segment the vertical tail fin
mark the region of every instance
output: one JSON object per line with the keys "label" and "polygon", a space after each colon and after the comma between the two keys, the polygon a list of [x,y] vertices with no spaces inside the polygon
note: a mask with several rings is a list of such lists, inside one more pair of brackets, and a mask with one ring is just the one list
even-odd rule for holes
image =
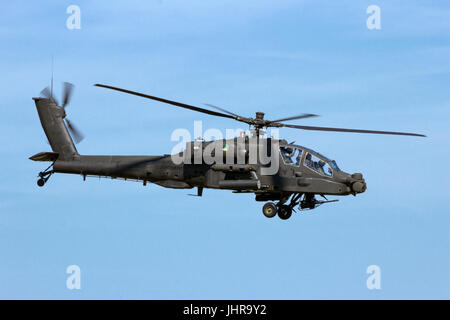
{"label": "vertical tail fin", "polygon": [[64,122],[65,114],[65,110],[57,105],[52,99],[44,98],[33,98],[37,109],[42,126],[53,151],[54,152],[59,154],[58,159],[63,160],[70,160],[79,154],[78,153],[73,141]]}

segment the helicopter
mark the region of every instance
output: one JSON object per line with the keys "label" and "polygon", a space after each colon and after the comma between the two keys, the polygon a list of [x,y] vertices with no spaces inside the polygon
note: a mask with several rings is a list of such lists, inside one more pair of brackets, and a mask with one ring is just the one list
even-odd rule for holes
{"label": "helicopter", "polygon": [[182,189],[197,188],[196,196],[202,197],[204,188],[229,190],[235,193],[254,193],[256,201],[265,202],[262,208],[263,215],[268,218],[278,217],[283,220],[289,219],[295,210],[310,210],[326,203],[331,203],[339,200],[328,200],[327,196],[342,196],[362,194],[366,191],[367,185],[362,173],[347,173],[341,170],[336,162],[309,148],[272,137],[264,137],[266,128],[291,128],[304,130],[426,137],[416,133],[296,125],[284,123],[288,121],[311,118],[318,115],[304,113],[299,115],[272,120],[264,119],[264,112],[256,112],[255,117],[244,117],[217,106],[207,104],[212,110],[104,84],[95,84],[95,86],[150,99],[174,106],[214,116],[230,119],[248,124],[251,129],[251,136],[243,133],[238,137],[208,141],[201,139],[186,142],[184,150],[178,153],[150,156],[124,155],[117,156],[105,155],[80,155],[74,145],[83,139],[83,135],[66,116],[66,108],[70,101],[74,87],[71,83],[63,82],[63,103],[59,104],[53,94],[53,88],[41,90],[41,96],[33,99],[44,131],[52,150],[51,152],[40,152],[28,158],[34,161],[52,162],[49,166],[38,174],[37,186],[43,187],[54,173],[77,174],[82,176],[84,180],[89,176],[107,177],[117,179],[141,181],[144,186],[151,183],[167,188]]}

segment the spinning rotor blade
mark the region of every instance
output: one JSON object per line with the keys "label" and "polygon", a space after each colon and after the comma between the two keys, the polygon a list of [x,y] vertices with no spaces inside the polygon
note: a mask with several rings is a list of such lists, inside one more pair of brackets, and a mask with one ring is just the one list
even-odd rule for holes
{"label": "spinning rotor blade", "polygon": [[53,100],[58,106],[58,102],[57,101],[52,94],[50,89],[48,88],[50,87],[48,87],[44,88],[40,93],[42,97],[43,96],[45,98]]}
{"label": "spinning rotor blade", "polygon": [[43,97],[48,98],[52,98],[49,87],[47,87],[43,89],[40,93]]}
{"label": "spinning rotor blade", "polygon": [[[291,120],[301,119],[313,117],[318,117],[318,115],[312,114],[301,114],[299,115],[290,117],[274,120],[267,120],[265,124],[266,126],[270,126],[275,123],[280,122]],[[210,104],[204,104],[207,106],[211,107],[239,118],[243,119],[245,118],[238,115],[220,107]]]}
{"label": "spinning rotor blade", "polygon": [[63,101],[61,107],[63,108],[67,107],[66,106],[70,101],[74,86],[73,84],[66,82],[64,82],[63,85],[64,85],[63,90]]}
{"label": "spinning rotor blade", "polygon": [[279,122],[287,121],[290,120],[303,119],[313,117],[318,117],[318,115],[314,114],[303,114],[295,116],[280,119],[276,120],[270,121],[270,123]]}
{"label": "spinning rotor blade", "polygon": [[360,133],[381,134],[398,135],[413,136],[426,137],[425,135],[414,133],[399,132],[383,131],[366,130],[362,129],[357,129],[337,128],[325,127],[309,126],[293,125],[285,124],[281,124],[282,127],[286,127],[300,129],[305,130],[322,131],[343,132]]}
{"label": "spinning rotor blade", "polygon": [[314,114],[304,114],[280,119],[272,121],[264,119],[264,113],[260,112],[256,112],[256,118],[252,118],[242,117],[225,109],[209,104],[205,104],[208,106],[216,109],[222,112],[217,112],[186,104],[157,97],[133,91],[107,85],[101,84],[94,84],[98,87],[101,87],[126,93],[150,99],[169,104],[191,110],[207,114],[236,120],[254,126],[257,132],[264,127],[285,127],[305,130],[322,131],[345,132],[379,134],[398,135],[411,136],[426,137],[425,135],[414,133],[384,131],[380,131],[360,129],[335,128],[329,127],[306,126],[285,124],[280,122],[284,121],[309,118],[319,116]]}
{"label": "spinning rotor blade", "polygon": [[205,104],[205,105],[216,109],[220,111],[224,112],[228,114],[236,117],[240,117],[240,116],[227,110],[217,106],[210,104]]}
{"label": "spinning rotor blade", "polygon": [[66,123],[70,133],[72,136],[76,144],[80,142],[84,139],[84,136],[75,126],[69,119],[65,118]]}
{"label": "spinning rotor blade", "polygon": [[[64,81],[63,86],[63,102],[61,106],[59,105],[57,101],[52,94],[51,90],[47,87],[42,90],[40,94],[43,97],[50,99],[58,106],[64,109],[70,101],[72,94],[74,86],[73,84]],[[63,118],[65,121],[69,132],[73,139],[76,144],[80,142],[84,139],[84,136],[69,119],[67,119],[64,112]]]}
{"label": "spinning rotor blade", "polygon": [[105,88],[122,92],[150,99],[169,104],[191,110],[211,115],[216,116],[233,119],[236,119],[236,116],[234,116],[205,109],[198,107],[182,103],[161,98],[141,93],[112,86],[100,84],[95,84],[95,86]]}

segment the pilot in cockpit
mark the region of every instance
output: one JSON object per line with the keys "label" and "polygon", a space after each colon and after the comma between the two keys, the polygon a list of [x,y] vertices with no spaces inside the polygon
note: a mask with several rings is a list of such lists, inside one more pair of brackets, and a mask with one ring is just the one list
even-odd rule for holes
{"label": "pilot in cockpit", "polygon": [[286,162],[291,164],[293,163],[292,159],[293,155],[294,157],[295,149],[291,148],[287,148],[289,147],[285,148],[286,160]]}
{"label": "pilot in cockpit", "polygon": [[295,161],[296,166],[299,166],[301,161],[302,155],[302,151],[300,150],[299,149],[298,154],[296,158],[296,163]]}
{"label": "pilot in cockpit", "polygon": [[325,162],[321,160],[320,160],[314,164],[316,164],[317,171],[318,170],[320,173],[325,174],[324,168]]}
{"label": "pilot in cockpit", "polygon": [[306,156],[304,165],[310,168],[313,168],[313,162],[311,158],[311,154],[308,153]]}

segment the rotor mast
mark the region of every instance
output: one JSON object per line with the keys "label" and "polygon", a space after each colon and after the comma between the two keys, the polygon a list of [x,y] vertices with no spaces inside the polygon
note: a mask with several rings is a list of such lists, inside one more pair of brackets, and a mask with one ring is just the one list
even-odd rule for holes
{"label": "rotor mast", "polygon": [[261,130],[264,126],[265,122],[264,117],[265,113],[261,112],[256,112],[255,117],[253,124],[254,128],[253,133],[254,131],[254,136],[258,139],[259,139]]}

